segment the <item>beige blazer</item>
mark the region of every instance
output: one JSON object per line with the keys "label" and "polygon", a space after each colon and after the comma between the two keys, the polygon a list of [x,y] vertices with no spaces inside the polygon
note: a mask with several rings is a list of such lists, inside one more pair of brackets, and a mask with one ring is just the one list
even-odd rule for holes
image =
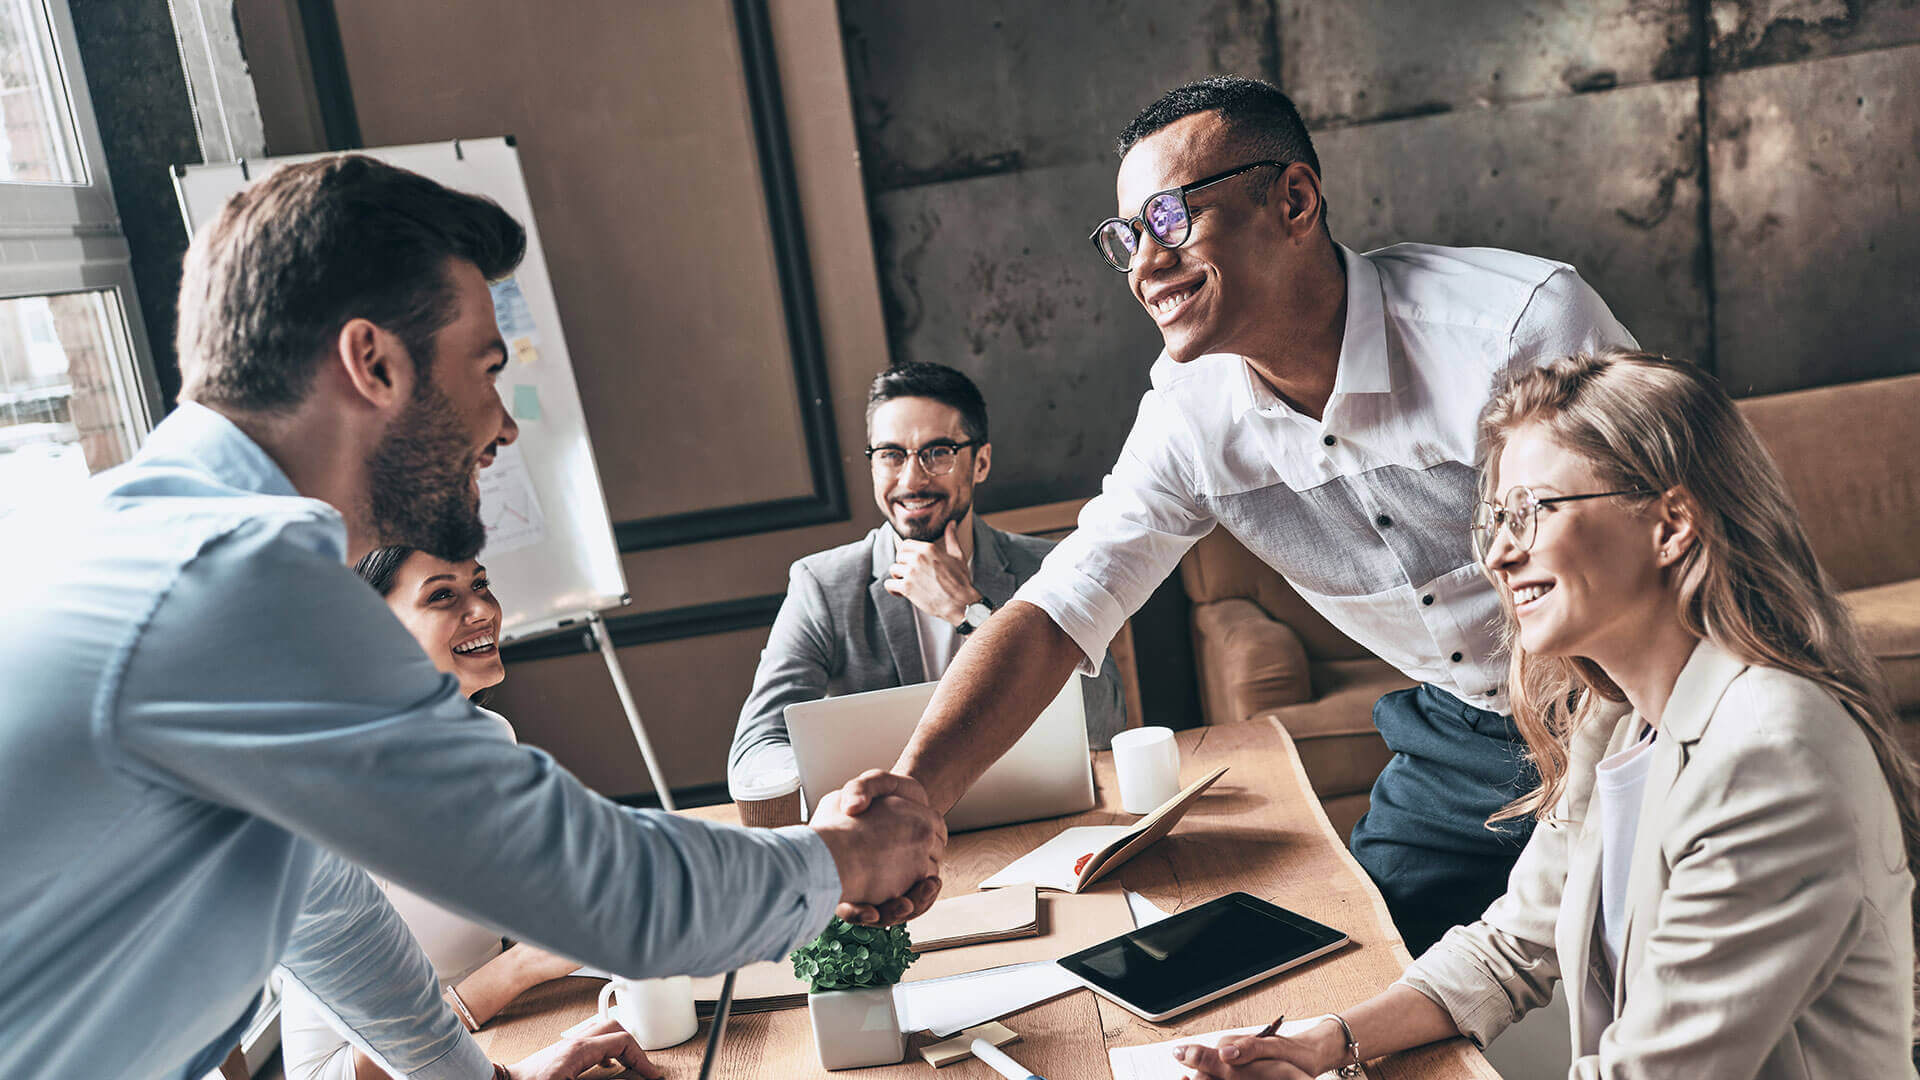
{"label": "beige blazer", "polygon": [[1526,1012],[1549,1001],[1555,980],[1564,977],[1571,1011],[1572,1078],[1912,1078],[1914,943],[1909,874],[1894,801],[1859,726],[1832,696],[1812,681],[1773,669],[1750,667],[1712,643],[1701,643],[1677,679],[1654,745],[1627,882],[1628,917],[1619,972],[1610,972],[1598,941],[1601,847],[1599,821],[1586,819],[1598,761],[1630,744],[1638,717],[1588,724],[1572,740],[1567,790],[1553,821],[1541,823],[1512,871],[1507,891],[1476,924],[1453,929],[1409,968],[1401,980],[1441,1004],[1464,1034],[1483,1046]]}

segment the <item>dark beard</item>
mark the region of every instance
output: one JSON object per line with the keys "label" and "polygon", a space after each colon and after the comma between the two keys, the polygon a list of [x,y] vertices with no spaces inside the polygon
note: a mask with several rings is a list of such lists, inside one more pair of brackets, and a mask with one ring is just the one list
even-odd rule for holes
{"label": "dark beard", "polygon": [[921,542],[934,543],[942,540],[949,522],[964,520],[971,508],[971,500],[969,497],[964,503],[957,505],[949,503],[949,513],[935,522],[931,522],[927,528],[915,529],[902,532],[899,525],[895,525],[896,534],[903,539]]}
{"label": "dark beard", "polygon": [[368,457],[369,515],[372,529],[381,544],[415,548],[453,563],[476,557],[487,539],[472,479],[473,457],[468,453],[469,437],[462,431],[450,402],[429,377],[421,382],[411,401]]}

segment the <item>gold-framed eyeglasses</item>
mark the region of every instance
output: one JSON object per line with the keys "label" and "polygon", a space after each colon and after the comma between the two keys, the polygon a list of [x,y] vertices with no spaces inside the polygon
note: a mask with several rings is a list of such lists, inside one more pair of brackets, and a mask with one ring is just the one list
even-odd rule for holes
{"label": "gold-framed eyeglasses", "polygon": [[1651,495],[1652,491],[1641,488],[1540,498],[1526,486],[1515,486],[1509,490],[1499,505],[1482,500],[1477,505],[1471,530],[1475,555],[1482,564],[1486,562],[1499,530],[1505,527],[1518,551],[1529,551],[1536,535],[1538,520],[1541,512],[1561,503],[1620,496]]}
{"label": "gold-framed eyeglasses", "polygon": [[959,451],[982,444],[978,439],[958,442],[942,441],[911,449],[895,446],[867,446],[864,452],[876,474],[894,474],[905,468],[910,457],[916,458],[922,470],[930,476],[941,476],[951,472],[955,466]]}

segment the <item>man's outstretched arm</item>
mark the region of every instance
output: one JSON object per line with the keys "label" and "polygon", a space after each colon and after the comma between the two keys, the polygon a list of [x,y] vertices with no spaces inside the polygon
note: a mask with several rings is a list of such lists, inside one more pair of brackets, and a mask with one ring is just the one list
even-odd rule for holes
{"label": "man's outstretched arm", "polygon": [[1016,599],[985,625],[958,655],[942,680],[893,771],[919,780],[935,810],[945,814],[986,770],[1019,740],[1085,658],[1076,643],[1038,606]]}

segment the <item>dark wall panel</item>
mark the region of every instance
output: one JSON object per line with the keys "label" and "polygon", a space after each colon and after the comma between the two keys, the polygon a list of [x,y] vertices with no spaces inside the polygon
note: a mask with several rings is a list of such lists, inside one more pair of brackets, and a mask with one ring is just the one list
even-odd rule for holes
{"label": "dark wall panel", "polygon": [[897,0],[841,0],[847,58],[869,189],[874,191],[1107,158],[1114,131],[1167,86],[1200,71],[1275,71],[1274,11],[1262,0],[1202,0],[1174,5],[1103,0],[972,0],[966,3],[901,3]]}
{"label": "dark wall panel", "polygon": [[1147,370],[1161,347],[1158,333],[1127,289],[1125,277],[1110,270],[1085,239],[1093,224],[1113,213],[1113,165],[1100,161],[909,187],[879,194],[873,204],[885,287],[897,317],[891,320],[894,359],[944,363],[965,371],[980,385],[989,407],[995,453],[993,475],[977,494],[982,509],[995,510],[1092,495],[1114,460],[1148,383]]}
{"label": "dark wall panel", "polygon": [[1712,4],[1708,16],[1710,69],[1720,71],[1792,62],[1805,59],[1847,54],[1920,41],[1920,5],[1911,0],[1810,0],[1785,4],[1776,0],[1741,0]]}
{"label": "dark wall panel", "polygon": [[1712,201],[1721,378],[1735,394],[1764,393],[1920,370],[1920,151],[1920,45],[1727,74],[1710,80]]}
{"label": "dark wall panel", "polygon": [[1687,80],[1643,85],[1614,92],[1543,99],[1501,109],[1497,125],[1487,112],[1461,112],[1329,130],[1318,139],[1334,237],[1360,250],[1400,241],[1509,248],[1572,263],[1645,347],[1690,358],[1705,358],[1711,342],[1703,274],[1705,255],[1702,228],[1697,84]]}
{"label": "dark wall panel", "polygon": [[1700,66],[1696,26],[1690,0],[1476,0],[1470,3],[1410,3],[1405,0],[1283,0],[1281,6],[1282,76],[1310,126],[1318,128],[1567,96],[1695,74]]}

